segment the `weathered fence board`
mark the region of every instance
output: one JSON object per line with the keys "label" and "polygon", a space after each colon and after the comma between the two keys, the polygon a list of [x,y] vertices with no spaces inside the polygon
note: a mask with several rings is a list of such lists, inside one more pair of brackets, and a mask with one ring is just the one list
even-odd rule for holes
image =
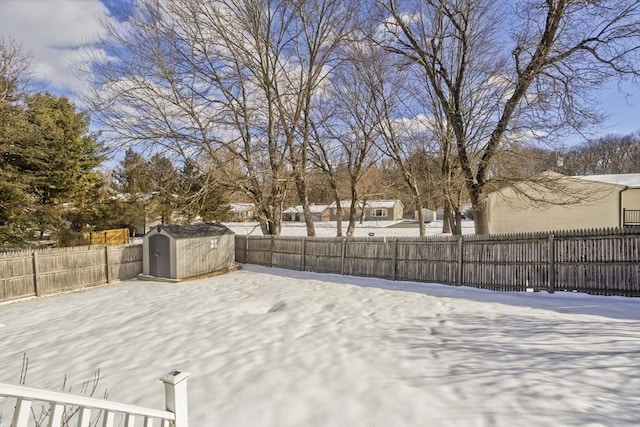
{"label": "weathered fence board", "polygon": [[142,245],[138,244],[137,245],[115,246],[108,246],[109,272],[109,276],[110,280],[124,280],[136,277],[142,273],[142,268],[143,250]]}
{"label": "weathered fence board", "polygon": [[237,261],[292,269],[404,280],[464,285],[503,291],[523,291],[534,290],[590,292],[595,294],[640,296],[640,228],[588,230],[489,236],[466,236],[458,237],[444,236],[417,238],[413,237],[381,238],[301,238],[266,236],[236,236]]}
{"label": "weathered fence board", "polygon": [[15,295],[24,296],[32,296],[36,294],[34,285],[33,262],[33,257],[31,253],[27,252],[20,252],[15,254],[15,257],[9,258],[5,255],[0,257],[0,278],[3,278],[0,282],[0,301],[15,298]]}
{"label": "weathered fence board", "polygon": [[425,281],[436,281],[442,283],[457,284],[459,252],[456,238],[444,238],[440,240],[420,238],[416,239],[397,239],[396,272],[396,280]]}
{"label": "weathered fence board", "polygon": [[106,246],[90,246],[48,249],[29,251],[11,252],[0,254],[0,301],[31,296],[52,294],[102,285],[114,280],[130,279],[142,272],[142,245]]}
{"label": "weathered fence board", "polygon": [[346,239],[326,238],[307,238],[305,246],[305,262],[306,270],[314,272],[334,273],[341,274],[344,269],[344,252],[346,243]]}
{"label": "weathered fence board", "polygon": [[282,237],[273,241],[273,247],[272,266],[282,268],[296,270],[301,270],[303,265],[302,260],[304,255],[303,252],[304,239],[286,237]]}
{"label": "weathered fence board", "polygon": [[384,240],[383,241],[370,239],[364,240],[346,241],[345,256],[345,268],[344,273],[350,275],[384,278],[392,279],[394,275],[394,257],[393,250],[396,248],[392,241]]}
{"label": "weathered fence board", "polygon": [[121,245],[129,243],[129,230],[125,227],[120,229],[114,229],[91,232],[86,232],[82,233],[83,238],[87,241],[89,245]]}

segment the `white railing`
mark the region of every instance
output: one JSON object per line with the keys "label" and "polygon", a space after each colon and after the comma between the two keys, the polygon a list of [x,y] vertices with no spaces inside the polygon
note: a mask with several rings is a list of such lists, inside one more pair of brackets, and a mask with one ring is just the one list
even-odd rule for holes
{"label": "white railing", "polygon": [[27,427],[31,416],[31,407],[33,401],[43,402],[49,405],[49,410],[47,427],[64,427],[65,407],[68,405],[78,409],[78,419],[75,423],[79,427],[87,427],[97,422],[90,419],[93,415],[98,414],[102,416],[101,427],[113,427],[117,413],[122,415],[125,427],[136,427],[136,419],[142,419],[143,423],[138,425],[146,427],[153,427],[156,420],[160,427],[188,427],[187,390],[187,380],[189,373],[174,371],[160,378],[165,386],[166,411],[152,409],[83,396],[37,389],[18,385],[0,383],[0,397],[16,398],[16,404],[10,427]]}

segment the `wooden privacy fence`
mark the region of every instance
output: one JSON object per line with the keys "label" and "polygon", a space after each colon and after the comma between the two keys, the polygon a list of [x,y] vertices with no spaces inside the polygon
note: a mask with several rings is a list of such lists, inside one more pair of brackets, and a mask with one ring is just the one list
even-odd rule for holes
{"label": "wooden privacy fence", "polygon": [[400,280],[443,283],[506,291],[546,290],[550,292],[559,291],[576,291],[607,295],[640,296],[640,228],[627,228],[509,235],[404,237],[384,238],[328,238],[257,236],[236,235],[236,262],[307,271],[322,272]]}
{"label": "wooden privacy fence", "polygon": [[115,229],[100,231],[90,232],[86,232],[82,233],[82,237],[91,245],[120,245],[129,243],[129,231],[126,227],[121,229]]}
{"label": "wooden privacy fence", "polygon": [[107,245],[48,249],[0,253],[0,301],[32,296],[40,296],[102,285],[115,280],[123,280],[135,277],[142,272],[142,244],[135,245],[105,246]]}

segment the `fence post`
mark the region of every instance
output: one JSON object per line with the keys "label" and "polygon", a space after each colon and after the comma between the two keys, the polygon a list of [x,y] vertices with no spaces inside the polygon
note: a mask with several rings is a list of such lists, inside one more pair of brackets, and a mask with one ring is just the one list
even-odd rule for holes
{"label": "fence post", "polygon": [[108,249],[108,245],[105,244],[105,271],[106,283],[109,284],[110,282],[110,275],[109,260]]}
{"label": "fence post", "polygon": [[301,271],[306,271],[306,241],[307,241],[306,237],[303,237],[302,242],[302,254],[301,267]]}
{"label": "fence post", "polygon": [[458,286],[462,286],[463,284],[463,237],[461,234],[458,238],[457,244],[458,248],[458,273],[457,282]]}
{"label": "fence post", "polygon": [[274,246],[275,244],[275,236],[273,235],[271,235],[270,240],[270,262],[269,267],[273,267]]}
{"label": "fence post", "polygon": [[554,235],[555,234],[551,233],[548,238],[548,290],[549,293],[554,293],[556,288],[555,267],[555,250]]}
{"label": "fence post", "polygon": [[37,251],[34,250],[32,253],[33,273],[34,277],[33,281],[34,285],[34,291],[36,295],[37,296],[41,296],[41,292],[39,287],[38,278],[39,271],[38,270],[38,260]]}
{"label": "fence post", "polygon": [[159,379],[164,383],[165,391],[165,404],[166,410],[175,414],[175,427],[188,427],[188,413],[187,390],[187,380],[191,374],[187,372],[172,371]]}
{"label": "fence post", "polygon": [[345,267],[346,247],[346,238],[343,237],[342,241],[341,254],[341,275],[344,275],[345,273]]}
{"label": "fence post", "polygon": [[392,266],[392,280],[396,281],[397,271],[397,253],[398,239],[394,237],[393,241]]}

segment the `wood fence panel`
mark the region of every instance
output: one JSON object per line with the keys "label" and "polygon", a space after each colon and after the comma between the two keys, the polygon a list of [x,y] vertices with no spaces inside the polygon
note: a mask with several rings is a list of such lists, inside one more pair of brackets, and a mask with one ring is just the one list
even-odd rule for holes
{"label": "wood fence panel", "polygon": [[282,268],[296,270],[301,270],[302,268],[303,246],[304,238],[281,237],[283,236],[274,239],[273,247],[272,266]]}
{"label": "wood fence panel", "polygon": [[247,251],[246,262],[252,264],[267,266],[271,266],[271,256],[272,240],[270,236],[249,236],[246,243]]}
{"label": "wood fence panel", "polygon": [[507,291],[525,291],[529,289],[547,289],[549,285],[549,261],[548,236],[525,237],[520,235],[512,236],[473,236],[465,237],[463,244],[463,284],[483,288]]}
{"label": "wood fence panel", "polygon": [[35,295],[33,261],[33,257],[32,252],[20,251],[22,252],[7,254],[0,254],[0,301]]}
{"label": "wood fence panel", "polygon": [[134,278],[142,273],[142,269],[143,249],[141,244],[137,245],[115,246],[108,246],[109,260],[109,276],[111,280],[125,280]]}
{"label": "wood fence panel", "polygon": [[[45,249],[27,252],[23,251],[0,254],[0,301],[36,295],[46,295],[102,285],[107,283],[107,260],[110,280],[122,280],[134,278],[142,271],[142,244],[136,245],[100,246]],[[37,282],[37,293],[35,286]]]}
{"label": "wood fence panel", "polygon": [[359,276],[385,278],[392,279],[394,276],[394,267],[393,263],[394,257],[393,251],[395,247],[392,240],[385,240],[370,238],[362,238],[346,240],[345,255],[345,263],[344,274]]}
{"label": "wood fence panel", "polygon": [[612,230],[590,230],[589,233],[576,233],[572,235],[561,235],[555,238],[556,268],[556,286],[557,290],[576,291],[607,295],[640,295],[640,235],[630,235],[626,233],[616,233]]}
{"label": "wood fence panel", "polygon": [[307,238],[305,248],[305,270],[315,272],[334,273],[341,274],[343,267],[343,247],[346,243],[344,239],[326,238],[328,239],[318,238]]}
{"label": "wood fence panel", "polygon": [[247,255],[246,245],[247,241],[247,236],[239,235],[235,235],[235,261],[241,263],[246,263]]}
{"label": "wood fence panel", "polygon": [[457,239],[453,238],[438,240],[421,238],[415,239],[398,239],[397,246],[397,269],[396,280],[411,280],[425,282],[435,282],[455,284],[457,280],[459,251],[458,250]]}
{"label": "wood fence panel", "polygon": [[120,229],[114,229],[81,233],[83,237],[90,245],[123,245],[129,243],[129,230],[125,227]]}
{"label": "wood fence panel", "polygon": [[63,248],[38,252],[38,286],[42,295],[57,293],[77,289],[102,285],[107,282],[106,273],[105,248],[98,246],[92,246],[87,249],[73,248]]}

